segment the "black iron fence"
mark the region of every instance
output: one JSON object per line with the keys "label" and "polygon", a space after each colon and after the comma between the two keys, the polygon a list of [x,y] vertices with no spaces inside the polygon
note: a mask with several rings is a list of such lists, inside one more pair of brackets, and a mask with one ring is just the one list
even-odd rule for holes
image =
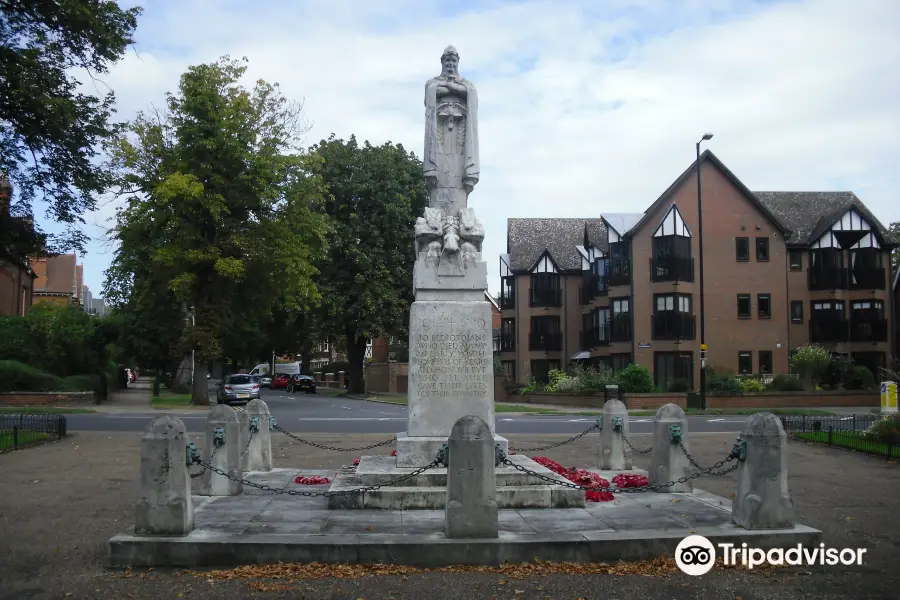
{"label": "black iron fence", "polygon": [[66,420],[63,415],[38,413],[32,414],[11,414],[0,414],[0,451],[13,450],[29,445],[54,439],[58,440],[66,437]]}
{"label": "black iron fence", "polygon": [[851,415],[817,416],[784,416],[780,418],[787,433],[797,439],[825,444],[889,458],[900,458],[900,440],[888,438],[886,442],[863,434],[882,417],[875,414],[853,414]]}

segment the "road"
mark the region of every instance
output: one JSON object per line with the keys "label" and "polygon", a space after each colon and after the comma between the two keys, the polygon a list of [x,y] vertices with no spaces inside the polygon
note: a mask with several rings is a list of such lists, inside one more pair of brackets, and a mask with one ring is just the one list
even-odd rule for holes
{"label": "road", "polygon": [[[405,429],[407,406],[363,401],[323,394],[288,394],[281,390],[263,389],[262,396],[281,427],[296,433],[374,433],[395,434]],[[499,434],[575,434],[589,428],[595,419],[589,416],[565,415],[521,415],[498,413],[495,428]],[[74,414],[66,415],[68,431],[142,431],[159,412],[149,410],[145,412]],[[747,417],[742,415],[729,416],[689,416],[689,433],[735,433],[741,431]],[[183,419],[190,432],[202,432],[206,418],[204,411],[193,414],[188,411],[181,411],[178,416]],[[652,434],[652,416],[633,416],[629,422],[631,434]]]}

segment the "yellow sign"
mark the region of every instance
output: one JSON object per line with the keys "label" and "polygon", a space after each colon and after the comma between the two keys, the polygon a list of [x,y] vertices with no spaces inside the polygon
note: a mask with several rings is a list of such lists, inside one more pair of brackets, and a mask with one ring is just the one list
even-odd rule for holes
{"label": "yellow sign", "polygon": [[895,382],[882,382],[881,387],[881,411],[893,413],[898,411],[898,395],[897,390],[898,384]]}
{"label": "yellow sign", "polygon": [[701,344],[700,347],[701,350],[704,351],[708,350],[708,345],[706,344]]}

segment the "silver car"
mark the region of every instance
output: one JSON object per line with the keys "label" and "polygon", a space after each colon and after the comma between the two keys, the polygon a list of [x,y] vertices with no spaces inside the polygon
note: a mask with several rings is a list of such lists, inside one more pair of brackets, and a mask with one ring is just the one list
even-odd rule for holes
{"label": "silver car", "polygon": [[217,400],[219,404],[224,404],[229,405],[234,402],[248,402],[253,399],[260,399],[260,385],[257,377],[246,375],[231,375],[226,377],[217,384]]}

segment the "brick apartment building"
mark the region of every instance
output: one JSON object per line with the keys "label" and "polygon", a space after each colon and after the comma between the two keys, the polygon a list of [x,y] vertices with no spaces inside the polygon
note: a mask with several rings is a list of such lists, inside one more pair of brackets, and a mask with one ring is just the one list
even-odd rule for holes
{"label": "brick apartment building", "polygon": [[[890,251],[898,245],[860,200],[851,192],[751,192],[713,153],[706,151],[700,157],[703,196],[706,336],[709,367],[739,373],[788,373],[790,350],[814,341],[878,373],[893,356],[894,316]],[[695,389],[699,386],[700,345],[697,214],[697,163],[693,163],[644,213],[602,215],[596,219],[508,219],[507,253],[500,258],[501,294],[500,357],[507,374],[519,382],[545,379],[549,370],[577,362],[607,366],[617,371],[634,361],[650,369],[659,388],[666,389],[678,379]]]}
{"label": "brick apartment building", "polygon": [[[25,316],[32,305],[32,290],[36,276],[27,258],[23,256],[16,256],[14,252],[7,249],[0,254],[0,315],[13,316]],[[5,174],[0,174],[0,213],[0,226],[4,219],[10,217],[10,206],[13,192],[13,188]],[[30,219],[22,217],[22,221],[27,225],[31,223]]]}

